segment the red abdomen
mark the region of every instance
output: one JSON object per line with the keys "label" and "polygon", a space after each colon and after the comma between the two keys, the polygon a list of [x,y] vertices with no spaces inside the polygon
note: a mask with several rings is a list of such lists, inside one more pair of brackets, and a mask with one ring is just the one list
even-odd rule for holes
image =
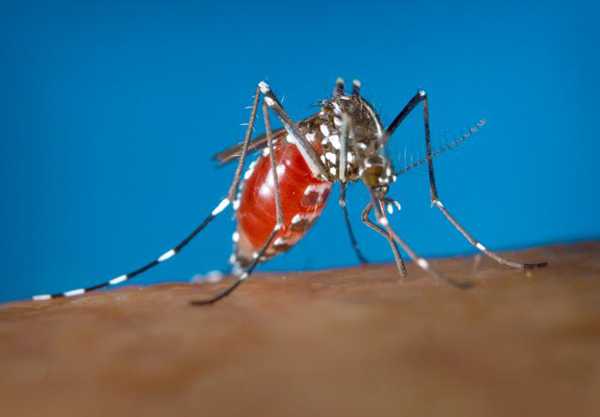
{"label": "red abdomen", "polygon": [[[315,178],[295,145],[281,141],[274,149],[283,212],[284,226],[278,233],[266,253],[267,259],[289,249],[303,237],[321,213],[331,189],[332,183]],[[275,226],[276,220],[275,187],[269,155],[263,155],[258,160],[252,171],[246,174],[237,212],[237,240],[236,261],[242,267],[251,262],[253,254],[261,249]]]}

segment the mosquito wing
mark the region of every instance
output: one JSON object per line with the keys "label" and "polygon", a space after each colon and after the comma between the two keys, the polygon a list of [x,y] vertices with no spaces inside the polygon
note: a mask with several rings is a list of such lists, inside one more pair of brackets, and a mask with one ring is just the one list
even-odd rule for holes
{"label": "mosquito wing", "polygon": [[[213,155],[213,159],[217,161],[221,164],[225,164],[240,158],[243,143],[240,143]],[[266,133],[263,133],[249,141],[248,152],[250,153],[262,150],[267,146],[267,142]],[[273,130],[273,144],[286,139],[287,133],[284,128]],[[304,127],[318,117],[318,114],[314,114],[304,119],[298,123],[298,127],[302,131]]]}
{"label": "mosquito wing", "polygon": [[[243,143],[241,143],[226,149],[214,155],[213,158],[221,164],[225,164],[239,158],[241,154]],[[266,133],[263,133],[250,141],[248,147],[248,152],[250,153],[261,150],[267,146],[267,142]],[[281,128],[272,132],[274,143],[283,139],[286,135],[285,129]]]}

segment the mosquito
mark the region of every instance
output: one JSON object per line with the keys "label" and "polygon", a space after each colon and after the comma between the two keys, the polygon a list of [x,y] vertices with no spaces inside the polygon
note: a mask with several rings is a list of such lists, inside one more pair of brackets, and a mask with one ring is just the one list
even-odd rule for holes
{"label": "mosquito", "polygon": [[[229,287],[206,299],[192,301],[191,305],[210,305],[228,296],[242,283],[248,279],[259,264],[289,250],[306,234],[321,214],[334,183],[340,183],[339,202],[353,249],[360,263],[367,263],[354,234],[346,204],[346,188],[349,183],[361,182],[369,192],[370,200],[362,211],[361,219],[364,224],[388,241],[399,275],[406,277],[406,268],[400,249],[420,268],[436,279],[458,288],[468,288],[472,283],[453,279],[437,272],[425,258],[419,256],[392,228],[388,216],[400,203],[387,195],[390,187],[397,179],[398,175],[419,164],[427,164],[431,202],[468,242],[483,254],[508,267],[524,270],[545,266],[547,262],[533,263],[520,263],[506,259],[491,251],[466,230],[448,210],[440,198],[435,179],[433,157],[467,139],[468,134],[439,150],[433,150],[430,135],[428,95],[424,89],[417,92],[385,129],[373,106],[360,94],[361,82],[353,80],[351,92],[346,94],[344,82],[340,77],[336,81],[331,98],[320,101],[320,111],[296,123],[288,114],[270,86],[262,80],[257,85],[243,142],[214,156],[222,163],[237,160],[237,167],[227,194],[195,229],[175,246],[148,263],[130,272],[93,286],[52,294],[36,295],[32,299],[39,300],[76,296],[127,281],[171,259],[185,247],[208,225],[231,205],[236,213],[237,227],[232,237],[234,248],[230,260],[236,280]],[[386,145],[406,117],[421,103],[422,108],[426,157],[401,170],[395,170],[386,152]],[[252,139],[259,106],[264,118],[265,133]],[[283,127],[274,131],[271,126],[271,111],[278,118]],[[254,162],[244,171],[248,154],[262,151]]]}

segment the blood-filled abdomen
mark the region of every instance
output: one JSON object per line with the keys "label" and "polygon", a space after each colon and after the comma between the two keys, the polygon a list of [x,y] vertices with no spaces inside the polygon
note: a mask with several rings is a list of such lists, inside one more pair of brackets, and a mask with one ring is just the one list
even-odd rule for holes
{"label": "blood-filled abdomen", "polygon": [[[283,227],[278,233],[265,254],[266,259],[288,250],[302,238],[322,212],[333,183],[315,178],[295,145],[281,142],[274,149],[284,221]],[[246,174],[237,211],[237,225],[235,263],[242,267],[247,266],[252,260],[253,254],[259,251],[265,243],[275,226],[276,220],[275,185],[269,154],[263,154]]]}

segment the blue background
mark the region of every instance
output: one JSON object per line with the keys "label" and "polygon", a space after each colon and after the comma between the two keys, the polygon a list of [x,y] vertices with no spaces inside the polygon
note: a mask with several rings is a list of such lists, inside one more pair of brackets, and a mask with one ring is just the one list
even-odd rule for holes
{"label": "blue background", "polygon": [[[430,95],[432,134],[443,143],[484,117],[489,124],[467,144],[435,161],[441,198],[467,228],[491,248],[506,249],[599,237],[600,231],[597,163],[599,147],[596,132],[599,63],[597,6],[582,2],[505,1],[486,4],[482,2],[401,2],[369,1],[271,3],[245,2],[103,1],[3,2],[0,14],[0,178],[2,188],[0,253],[2,269],[0,300],[25,298],[33,294],[60,291],[90,285],[128,271],[163,253],[191,230],[225,195],[234,167],[216,168],[209,156],[241,138],[255,84],[262,79],[269,81],[293,117],[301,118],[316,110],[312,104],[330,94],[336,76],[362,79],[364,93],[388,123],[418,88],[426,88]],[[404,204],[393,225],[422,255],[439,256],[474,252],[430,205],[426,169],[403,175],[390,192]],[[265,270],[297,270],[355,265],[338,207],[333,198],[313,231],[291,252],[261,267]],[[134,282],[141,284],[159,281],[189,280],[195,274],[226,268],[234,224],[229,210],[178,257]],[[367,198],[360,184],[350,189],[350,206],[362,247],[372,261],[391,261],[386,242],[360,224],[359,213]],[[421,113],[415,113],[393,138],[395,152],[422,154]]]}

